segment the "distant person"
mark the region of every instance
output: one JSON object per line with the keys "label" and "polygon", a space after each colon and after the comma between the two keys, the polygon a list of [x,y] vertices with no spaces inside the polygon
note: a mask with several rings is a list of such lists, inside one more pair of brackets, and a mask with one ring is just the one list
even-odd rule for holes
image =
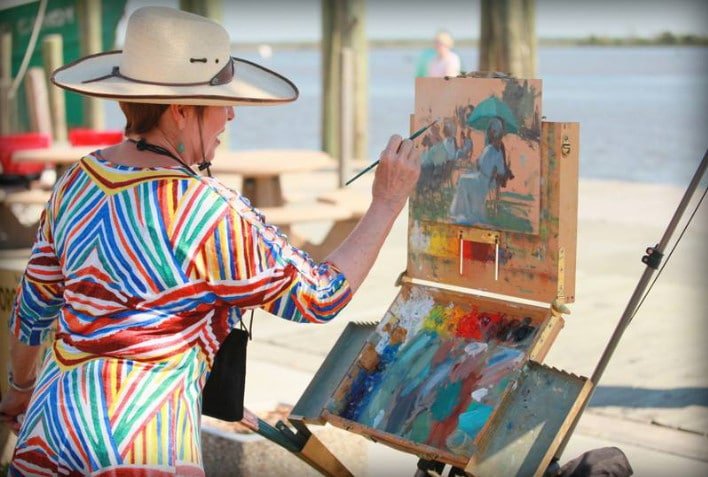
{"label": "distant person", "polygon": [[436,34],[434,41],[435,45],[434,49],[429,49],[423,52],[419,61],[419,66],[417,76],[437,77],[456,76],[460,74],[461,70],[461,61],[459,55],[452,51],[455,42],[449,32],[441,31]]}

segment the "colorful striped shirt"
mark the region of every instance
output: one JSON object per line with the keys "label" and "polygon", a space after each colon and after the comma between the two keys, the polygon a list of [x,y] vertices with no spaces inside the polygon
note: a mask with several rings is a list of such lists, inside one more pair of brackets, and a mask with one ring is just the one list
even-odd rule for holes
{"label": "colorful striped shirt", "polygon": [[155,475],[203,475],[200,445],[200,414],[201,390],[218,347],[246,310],[257,307],[292,321],[318,323],[330,321],[350,300],[352,293],[344,276],[330,263],[315,264],[307,254],[287,244],[286,238],[241,196],[214,179],[190,176],[181,168],[136,168],[108,163],[98,152],[83,158],[59,180],[41,218],[32,254],[21,282],[10,320],[11,332],[25,344],[39,345],[55,326],[54,339],[44,363],[18,439],[10,475]]}

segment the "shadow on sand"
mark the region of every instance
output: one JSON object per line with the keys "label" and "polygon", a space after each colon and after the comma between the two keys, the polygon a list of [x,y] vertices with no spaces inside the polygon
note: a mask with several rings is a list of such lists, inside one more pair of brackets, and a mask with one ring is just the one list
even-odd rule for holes
{"label": "shadow on sand", "polygon": [[637,388],[622,386],[600,386],[595,391],[589,404],[590,407],[599,407],[612,406],[642,408],[677,408],[689,406],[708,406],[708,388],[700,387],[660,389]]}

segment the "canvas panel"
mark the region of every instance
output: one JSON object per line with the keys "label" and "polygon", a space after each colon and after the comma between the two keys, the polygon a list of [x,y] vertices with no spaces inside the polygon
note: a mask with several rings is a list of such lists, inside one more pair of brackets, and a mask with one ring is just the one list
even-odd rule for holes
{"label": "canvas panel", "polygon": [[[543,122],[541,138],[540,185],[540,209],[538,234],[531,234],[487,229],[440,221],[423,220],[418,210],[420,198],[411,201],[409,213],[408,254],[407,274],[411,277],[445,284],[454,285],[549,303],[556,299],[566,303],[574,302],[577,227],[579,127],[577,123],[553,123]],[[416,128],[428,119],[415,117],[412,126]]]}
{"label": "canvas panel", "polygon": [[423,139],[421,179],[411,200],[412,217],[417,220],[454,224],[529,234],[539,234],[540,185],[541,81],[493,78],[418,78],[416,84],[415,117],[420,126],[440,118],[438,122],[427,131]]}

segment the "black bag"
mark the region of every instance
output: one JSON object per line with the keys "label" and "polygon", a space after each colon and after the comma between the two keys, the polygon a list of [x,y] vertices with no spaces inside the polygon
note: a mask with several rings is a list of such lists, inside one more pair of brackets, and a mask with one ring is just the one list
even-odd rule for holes
{"label": "black bag", "polygon": [[589,451],[563,465],[557,475],[559,477],[628,477],[633,475],[633,470],[626,456],[619,448],[613,447],[606,447]]}
{"label": "black bag", "polygon": [[215,357],[212,369],[203,389],[202,396],[202,414],[222,420],[233,422],[243,419],[246,364],[246,355],[249,332],[243,329],[233,329],[222,344]]}

